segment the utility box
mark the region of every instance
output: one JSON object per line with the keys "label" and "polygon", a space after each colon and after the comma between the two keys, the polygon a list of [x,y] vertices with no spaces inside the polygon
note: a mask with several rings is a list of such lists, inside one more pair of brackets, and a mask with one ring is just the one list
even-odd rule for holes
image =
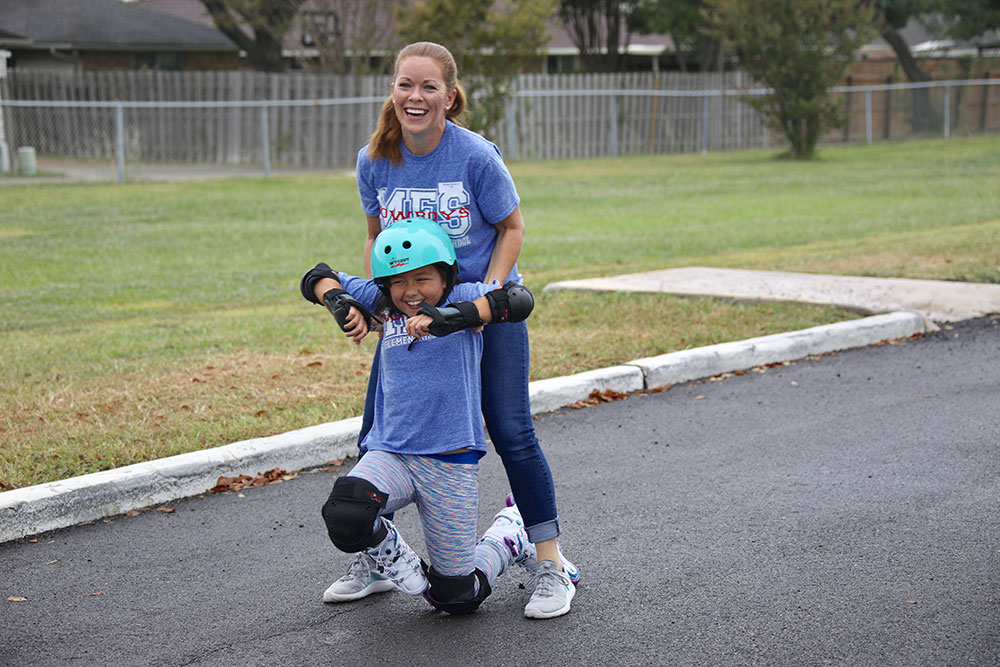
{"label": "utility box", "polygon": [[27,146],[17,148],[18,174],[25,176],[34,176],[37,172],[37,165],[36,152],[34,147]]}

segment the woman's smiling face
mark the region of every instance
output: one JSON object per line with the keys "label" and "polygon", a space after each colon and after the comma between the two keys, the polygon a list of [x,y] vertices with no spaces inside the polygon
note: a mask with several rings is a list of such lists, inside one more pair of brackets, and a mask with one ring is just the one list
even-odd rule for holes
{"label": "woman's smiling face", "polygon": [[396,115],[402,128],[404,141],[409,149],[434,148],[445,131],[447,109],[454,102],[456,90],[448,91],[444,82],[442,66],[434,59],[422,56],[411,56],[399,62],[392,89],[392,98]]}

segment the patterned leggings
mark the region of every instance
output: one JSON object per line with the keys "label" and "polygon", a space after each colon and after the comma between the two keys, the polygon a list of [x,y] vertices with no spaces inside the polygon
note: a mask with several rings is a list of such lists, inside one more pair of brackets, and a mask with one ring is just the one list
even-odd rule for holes
{"label": "patterned leggings", "polygon": [[398,454],[381,451],[368,451],[348,475],[365,479],[390,497],[381,514],[389,514],[416,502],[422,524],[430,565],[440,574],[447,576],[464,576],[478,568],[486,574],[491,584],[509,565],[510,556],[501,552],[490,542],[477,545],[478,463],[450,463],[427,456]]}

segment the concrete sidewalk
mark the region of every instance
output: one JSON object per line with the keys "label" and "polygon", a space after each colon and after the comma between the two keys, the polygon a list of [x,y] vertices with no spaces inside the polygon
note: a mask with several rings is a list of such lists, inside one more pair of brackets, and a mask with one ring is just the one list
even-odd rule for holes
{"label": "concrete sidewalk", "polygon": [[[882,341],[905,338],[936,329],[933,320],[952,321],[1000,311],[1000,286],[924,281],[882,281],[801,274],[774,274],[695,268],[551,284],[545,289],[621,289],[725,296],[737,298],[803,300],[822,292],[830,302],[872,313],[889,306],[905,310],[803,330],[681,351],[569,376],[531,382],[530,395],[533,414],[550,411],[589,397],[593,391],[633,392],[804,357],[871,345]],[[314,466],[355,454],[360,417],[266,437],[41,485],[0,493],[0,542],[118,514],[202,493],[214,486],[219,476],[255,475],[278,467],[290,471]],[[795,292],[792,281],[802,275],[802,290]]]}
{"label": "concrete sidewalk", "polygon": [[878,278],[695,267],[681,268],[592,279],[565,281],[549,284],[544,291],[577,290],[594,291],[657,292],[687,295],[730,297],[745,300],[778,300],[833,305],[868,314],[915,310],[933,322],[950,322],[969,319],[1000,311],[1000,285],[944,281]]}

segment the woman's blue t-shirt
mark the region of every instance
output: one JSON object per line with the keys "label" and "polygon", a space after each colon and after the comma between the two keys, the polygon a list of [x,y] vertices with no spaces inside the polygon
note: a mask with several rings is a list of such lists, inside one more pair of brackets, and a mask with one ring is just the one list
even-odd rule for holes
{"label": "woman's blue t-shirt", "polygon": [[[441,141],[433,151],[425,155],[414,155],[401,143],[403,160],[398,166],[383,158],[373,161],[368,158],[366,146],[359,151],[357,163],[357,179],[363,210],[367,215],[379,217],[383,229],[398,221],[414,217],[425,217],[438,222],[448,232],[456,251],[459,267],[459,280],[463,282],[484,281],[497,236],[494,225],[508,217],[519,205],[518,194],[497,146],[475,133],[448,121]],[[516,264],[507,279],[520,282]]]}

